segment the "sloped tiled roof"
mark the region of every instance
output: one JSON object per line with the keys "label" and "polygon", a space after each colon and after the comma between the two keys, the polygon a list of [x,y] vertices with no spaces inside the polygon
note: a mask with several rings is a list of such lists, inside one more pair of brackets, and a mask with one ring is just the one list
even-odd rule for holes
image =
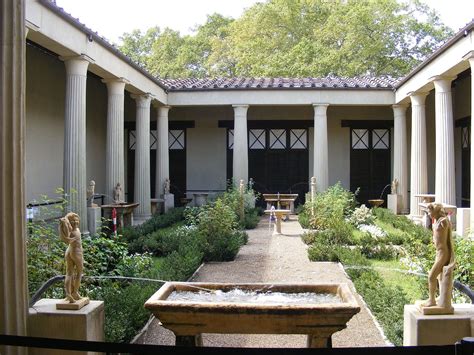
{"label": "sloped tiled roof", "polygon": [[367,76],[352,78],[344,78],[332,76],[323,78],[221,78],[209,79],[211,78],[201,79],[192,78],[184,79],[160,79],[160,82],[170,91],[193,91],[200,90],[204,91],[215,90],[264,89],[342,89],[346,88],[357,89],[392,89],[398,80],[390,77],[371,77]]}

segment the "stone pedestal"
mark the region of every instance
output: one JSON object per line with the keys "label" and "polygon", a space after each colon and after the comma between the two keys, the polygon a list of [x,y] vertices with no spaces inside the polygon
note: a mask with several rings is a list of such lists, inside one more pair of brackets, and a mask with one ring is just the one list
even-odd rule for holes
{"label": "stone pedestal", "polygon": [[402,208],[402,196],[397,194],[388,194],[387,197],[387,208],[393,212],[394,214],[398,214],[401,212]]}
{"label": "stone pedestal", "polygon": [[470,304],[454,304],[454,314],[450,315],[425,315],[421,314],[415,305],[405,305],[404,312],[404,335],[403,346],[409,346],[438,345],[451,345],[465,337],[470,337],[474,336],[474,306]]}
{"label": "stone pedestal", "polygon": [[99,207],[89,207],[87,208],[88,224],[88,229],[91,235],[92,235],[96,234],[101,227],[102,226],[101,215],[101,208]]}
{"label": "stone pedestal", "polygon": [[469,234],[470,224],[470,208],[457,208],[456,215],[456,233],[461,236],[464,237],[468,235]]}
{"label": "stone pedestal", "polygon": [[164,209],[163,204],[164,206],[164,199],[158,198],[154,198],[156,199],[151,199],[151,211],[152,215],[156,214],[156,213],[160,214],[163,213]]}
{"label": "stone pedestal", "polygon": [[164,194],[164,213],[167,213],[170,209],[174,208],[174,194],[168,193],[166,194]]}
{"label": "stone pedestal", "polygon": [[[63,339],[93,341],[104,341],[104,301],[90,301],[90,303],[81,309],[76,311],[66,310],[56,310],[56,304],[61,300],[53,299],[42,299],[37,302],[29,309],[28,326],[28,334],[31,336]],[[54,350],[50,349],[30,348],[28,354],[64,354],[64,350]],[[68,354],[95,354],[97,353],[74,351],[68,352]]]}

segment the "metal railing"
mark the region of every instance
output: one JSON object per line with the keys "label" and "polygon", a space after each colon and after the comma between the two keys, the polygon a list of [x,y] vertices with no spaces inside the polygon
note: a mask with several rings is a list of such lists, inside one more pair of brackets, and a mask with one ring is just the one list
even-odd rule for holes
{"label": "metal railing", "polygon": [[8,335],[0,335],[0,345],[18,347],[69,350],[99,352],[110,354],[158,354],[162,355],[173,354],[191,354],[195,355],[204,354],[219,355],[223,353],[231,355],[241,354],[250,355],[272,355],[276,354],[295,355],[311,354],[324,355],[357,355],[361,354],[380,355],[470,355],[474,354],[474,338],[465,338],[456,344],[439,346],[382,347],[360,348],[323,348],[319,349],[309,348],[232,348],[206,347],[183,347],[155,345],[116,343],[59,339],[36,337]]}

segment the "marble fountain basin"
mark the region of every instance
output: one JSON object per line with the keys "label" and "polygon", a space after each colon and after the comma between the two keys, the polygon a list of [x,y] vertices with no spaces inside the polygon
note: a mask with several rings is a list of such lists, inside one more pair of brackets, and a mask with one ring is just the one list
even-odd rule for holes
{"label": "marble fountain basin", "polygon": [[[145,304],[145,308],[149,309],[159,320],[164,327],[173,331],[176,336],[176,345],[195,346],[202,346],[201,333],[269,334],[308,334],[308,347],[331,347],[331,334],[345,328],[347,323],[360,309],[355,297],[348,285],[343,283],[335,284],[270,284],[254,283],[250,284],[212,283],[166,282]],[[258,302],[242,300],[238,301],[227,301],[221,298],[217,301],[185,299],[180,299],[180,293],[184,292],[216,294],[221,295],[234,292],[236,289],[262,296],[277,293],[295,295],[304,293],[321,294],[329,294],[329,301],[323,300],[321,304],[311,300],[299,300],[290,304],[281,303],[277,300]]]}

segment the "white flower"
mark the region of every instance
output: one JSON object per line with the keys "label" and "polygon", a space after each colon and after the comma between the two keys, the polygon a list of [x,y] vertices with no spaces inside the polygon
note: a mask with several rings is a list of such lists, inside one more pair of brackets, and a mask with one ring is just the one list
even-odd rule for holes
{"label": "white flower", "polygon": [[376,239],[385,238],[387,235],[382,229],[374,225],[362,224],[357,227],[360,231],[369,233],[372,237]]}

